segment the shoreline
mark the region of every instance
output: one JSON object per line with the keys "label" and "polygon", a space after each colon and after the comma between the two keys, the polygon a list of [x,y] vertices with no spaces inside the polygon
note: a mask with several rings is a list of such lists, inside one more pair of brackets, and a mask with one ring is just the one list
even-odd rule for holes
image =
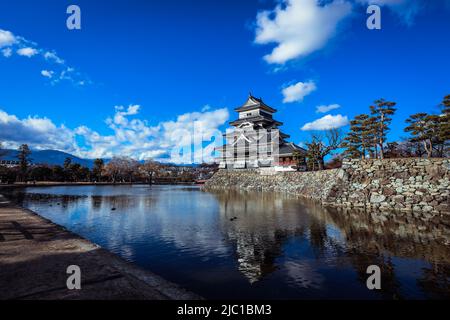
{"label": "shoreline", "polygon": [[343,168],[317,171],[299,172],[278,172],[266,170],[251,169],[231,170],[221,169],[208,181],[202,189],[206,191],[236,188],[240,190],[255,190],[263,192],[279,192],[297,195],[314,200],[326,206],[354,209],[363,209],[387,212],[412,212],[427,220],[437,219],[446,221],[450,215],[450,159],[442,159],[438,158],[426,159],[404,158],[406,159],[368,159],[364,160],[356,159],[344,161]]}
{"label": "shoreline", "polygon": [[185,185],[187,186],[198,185],[194,182],[156,182],[151,184],[139,182],[109,183],[111,182],[100,182],[96,183],[92,182],[38,182],[34,183],[24,183],[4,184],[0,184],[0,190],[5,189],[11,189],[33,187],[42,187],[65,186],[119,186],[142,185],[147,186],[158,185]]}
{"label": "shoreline", "polygon": [[[9,203],[4,197],[0,195],[0,252],[2,256],[0,263],[0,287],[8,289],[0,291],[0,300],[104,300],[121,300],[125,299],[142,300],[203,300],[200,296],[185,289],[124,259],[30,210]],[[69,276],[66,271],[70,265],[79,265],[81,272],[81,290],[67,290],[66,282]]]}

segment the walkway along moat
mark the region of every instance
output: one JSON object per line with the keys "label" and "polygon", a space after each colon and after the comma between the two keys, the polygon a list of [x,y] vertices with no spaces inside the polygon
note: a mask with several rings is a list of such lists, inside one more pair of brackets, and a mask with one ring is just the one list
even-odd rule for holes
{"label": "walkway along moat", "polygon": [[[199,299],[199,297],[153,274],[125,261],[94,244],[27,210],[7,204],[4,199],[0,199],[2,203],[0,210],[0,300],[11,299],[141,299],[163,300],[172,299]],[[69,276],[66,271],[69,265],[78,265],[81,269],[81,290],[68,290],[66,283]]]}

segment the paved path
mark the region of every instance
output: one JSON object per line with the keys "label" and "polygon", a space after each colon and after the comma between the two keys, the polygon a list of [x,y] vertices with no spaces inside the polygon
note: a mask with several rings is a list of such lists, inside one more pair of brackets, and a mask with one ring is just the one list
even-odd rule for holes
{"label": "paved path", "polygon": [[[149,272],[143,270],[129,263],[101,248],[28,210],[12,206],[0,195],[0,300],[14,299],[140,299],[164,300],[169,299],[199,299],[201,298]],[[66,286],[68,275],[65,271],[69,265],[78,265],[81,269],[81,290],[68,290]]]}

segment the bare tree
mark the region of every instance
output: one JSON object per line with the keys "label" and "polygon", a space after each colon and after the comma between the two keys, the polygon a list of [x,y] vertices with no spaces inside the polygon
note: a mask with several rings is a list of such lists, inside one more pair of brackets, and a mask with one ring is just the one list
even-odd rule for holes
{"label": "bare tree", "polygon": [[139,166],[139,171],[143,173],[147,178],[148,182],[151,186],[154,176],[160,171],[161,167],[161,164],[157,162],[152,159],[149,159]]}
{"label": "bare tree", "polygon": [[325,138],[320,134],[313,134],[312,138],[310,143],[307,143],[307,156],[309,164],[312,165],[312,170],[315,170],[316,166],[318,170],[323,170],[325,167],[325,157],[331,154],[340,147],[343,141],[343,136],[341,130],[337,129],[331,129],[325,132]]}
{"label": "bare tree", "polygon": [[137,170],[139,164],[136,160],[126,157],[114,157],[105,167],[104,165],[103,174],[106,176],[114,183],[121,181],[123,182],[127,181],[132,183],[134,174]]}

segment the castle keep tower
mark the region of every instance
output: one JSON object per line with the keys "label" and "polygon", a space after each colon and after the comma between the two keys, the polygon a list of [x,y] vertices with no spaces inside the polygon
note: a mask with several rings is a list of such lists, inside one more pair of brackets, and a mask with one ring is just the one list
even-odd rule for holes
{"label": "castle keep tower", "polygon": [[235,109],[239,116],[237,120],[229,122],[233,128],[227,130],[224,136],[226,144],[216,150],[221,153],[220,159],[220,168],[225,169],[237,169],[267,167],[282,167],[288,170],[295,165],[294,156],[293,152],[298,151],[304,154],[305,150],[294,144],[286,141],[290,136],[280,131],[279,127],[282,123],[273,119],[273,115],[277,110],[265,104],[260,97],[259,99],[250,94],[245,104]]}

